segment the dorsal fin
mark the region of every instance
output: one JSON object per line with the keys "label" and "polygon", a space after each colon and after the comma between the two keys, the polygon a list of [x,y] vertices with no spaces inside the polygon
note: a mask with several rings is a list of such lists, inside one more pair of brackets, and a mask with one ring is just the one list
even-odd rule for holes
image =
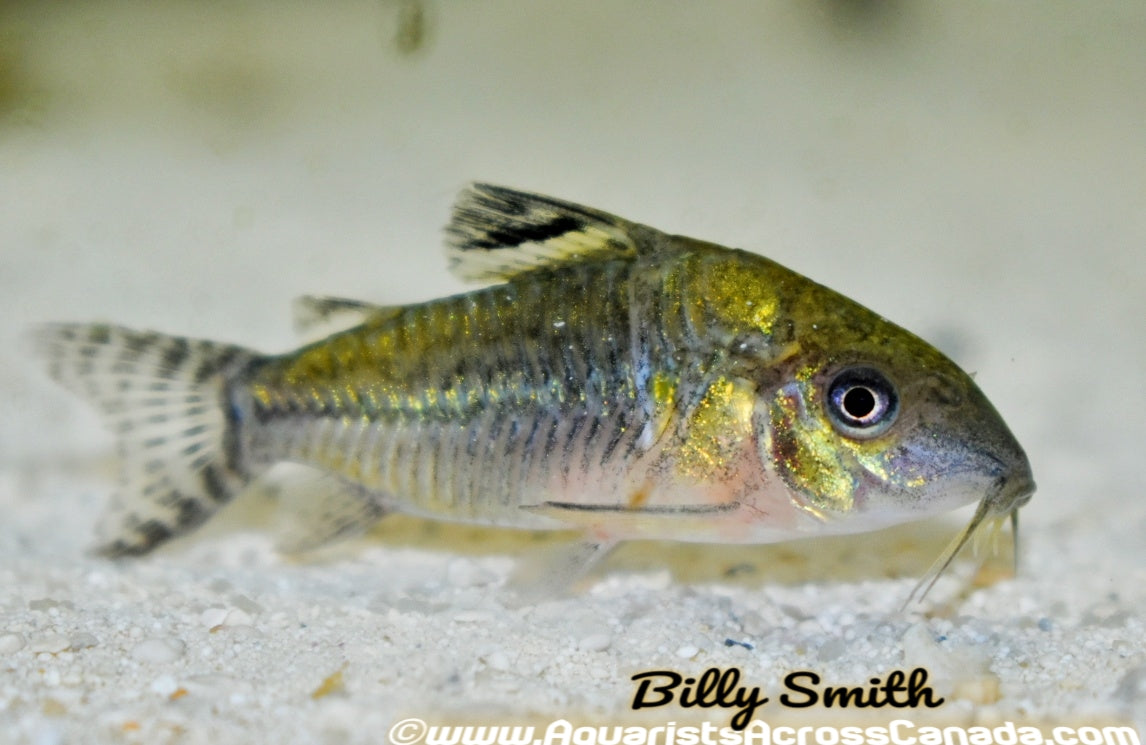
{"label": "dorsal fin", "polygon": [[652,248],[653,230],[604,212],[549,197],[483,183],[474,183],[461,192],[454,206],[451,220],[445,229],[452,272],[460,278],[469,281],[502,281],[534,269],[584,261],[636,255]]}

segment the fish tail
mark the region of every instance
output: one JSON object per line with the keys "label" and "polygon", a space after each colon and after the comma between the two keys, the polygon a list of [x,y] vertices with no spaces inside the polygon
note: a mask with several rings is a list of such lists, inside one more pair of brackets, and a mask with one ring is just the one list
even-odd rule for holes
{"label": "fish tail", "polygon": [[100,553],[110,556],[140,555],[202,524],[249,483],[253,475],[244,461],[241,443],[242,414],[234,398],[237,380],[260,355],[240,347],[97,324],[47,324],[32,330],[32,340],[55,380],[91,403],[118,439],[122,465],[122,486],[102,520]]}

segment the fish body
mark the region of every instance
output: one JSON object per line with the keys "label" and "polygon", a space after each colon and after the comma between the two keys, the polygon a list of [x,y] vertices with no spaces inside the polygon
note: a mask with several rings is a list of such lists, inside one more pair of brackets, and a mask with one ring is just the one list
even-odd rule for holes
{"label": "fish body", "polygon": [[1035,489],[1026,456],[1002,420],[968,375],[929,344],[845,297],[761,256],[655,230],[599,211],[542,196],[477,183],[461,194],[446,234],[455,273],[490,285],[468,293],[407,306],[372,306],[354,301],[309,299],[302,306],[313,315],[350,315],[354,325],[288,354],[266,356],[240,348],[104,326],[49,324],[36,333],[57,378],[97,402],[124,440],[126,482],[105,549],[110,554],[139,554],[194,527],[266,469],[282,460],[305,464],[333,477],[305,544],[361,529],[393,510],[454,521],[535,529],[580,529],[603,544],[631,538],[761,543],[817,534],[858,532],[942,512],[978,500],[977,521],[1014,514]]}

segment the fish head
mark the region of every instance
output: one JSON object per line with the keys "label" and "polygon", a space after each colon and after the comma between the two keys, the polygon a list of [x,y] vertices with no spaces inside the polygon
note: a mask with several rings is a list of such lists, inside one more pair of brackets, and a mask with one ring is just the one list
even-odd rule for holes
{"label": "fish head", "polygon": [[760,294],[751,307],[766,305],[774,310],[766,329],[769,335],[761,363],[757,401],[753,415],[759,451],[765,467],[786,486],[793,504],[816,519],[819,532],[841,533],[860,532],[938,514],[977,501],[981,506],[979,520],[1012,514],[1030,499],[1035,487],[1028,458],[996,409],[966,372],[927,342],[844,296],[769,262],[761,265],[759,282],[742,283],[738,299]]}
{"label": "fish head", "polygon": [[1026,502],[1035,488],[1028,459],[1000,416],[971,379],[951,363],[919,366],[919,356],[896,360],[888,348],[864,350],[861,345],[845,355],[831,355],[821,363],[799,367],[794,379],[775,389],[767,399],[759,440],[769,462],[803,509],[836,526],[833,532],[854,532],[925,517],[981,500],[990,506],[990,515],[1008,514]]}

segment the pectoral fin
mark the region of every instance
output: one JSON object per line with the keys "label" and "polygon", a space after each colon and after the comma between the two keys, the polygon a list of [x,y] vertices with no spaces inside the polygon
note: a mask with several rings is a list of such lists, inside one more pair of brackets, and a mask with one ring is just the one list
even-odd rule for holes
{"label": "pectoral fin", "polygon": [[654,526],[664,521],[675,525],[683,519],[705,518],[718,515],[739,509],[740,503],[681,505],[651,505],[633,506],[609,504],[591,504],[552,502],[545,502],[535,505],[528,505],[521,508],[577,528],[586,530],[593,534],[617,536],[663,533]]}

